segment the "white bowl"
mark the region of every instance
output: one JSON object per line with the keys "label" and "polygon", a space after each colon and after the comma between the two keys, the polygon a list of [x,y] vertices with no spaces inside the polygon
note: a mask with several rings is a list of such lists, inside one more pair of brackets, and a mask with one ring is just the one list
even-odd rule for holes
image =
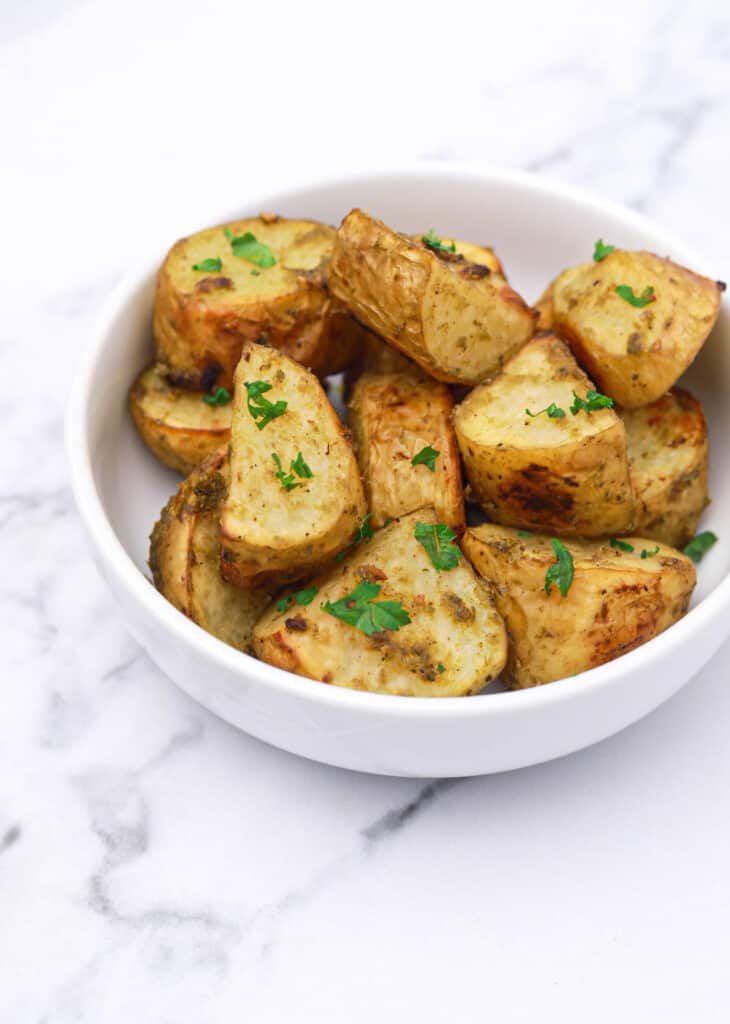
{"label": "white bowl", "polygon": [[[730,632],[730,545],[722,534],[730,517],[730,397],[730,332],[727,309],[685,381],[704,403],[713,441],[711,473],[712,505],[702,523],[722,536],[699,568],[699,584],[689,614],[661,636],[617,660],[576,677],[527,691],[488,693],[472,697],[428,700],[355,692],[303,679],[241,654],[201,630],[163,599],[145,577],[149,531],[179,479],[159,464],[138,439],[126,409],[127,387],[151,354],[151,316],[155,271],[165,253],[151,252],[149,265],[117,290],[106,307],[91,346],[80,367],[68,410],[67,437],[73,489],[101,572],[117,600],[130,631],[162,669],[200,704],[247,732],[284,749],[326,763],[374,773],[413,776],[462,776],[502,771],[545,761],[590,745],[631,724],[671,696],[701,668]],[[451,165],[414,167],[299,186],[277,195],[245,198],[233,209],[211,211],[206,225],[271,209],[287,215],[337,222],[352,206],[361,206],[401,230],[415,232],[433,227],[439,234],[492,244],[504,261],[512,284],[531,302],[561,268],[589,259],[597,237],[626,248],[646,247],[714,277],[715,269],[639,216],[568,188],[514,172],[485,172]],[[194,229],[181,209],[180,233]]]}

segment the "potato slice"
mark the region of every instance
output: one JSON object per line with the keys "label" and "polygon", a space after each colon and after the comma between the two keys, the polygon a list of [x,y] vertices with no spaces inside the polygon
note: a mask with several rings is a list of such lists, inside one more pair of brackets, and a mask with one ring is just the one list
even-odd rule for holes
{"label": "potato slice", "polygon": [[520,537],[513,529],[491,524],[484,524],[467,530],[461,546],[477,570],[494,588],[498,608],[505,621],[510,642],[509,658],[503,679],[510,688],[525,688],[571,676],[615,659],[660,634],[685,614],[697,578],[691,560],[673,549],[647,539],[632,537],[620,538],[632,551],[610,546],[608,541],[564,540],[572,558],[574,577],[564,598],[554,582],[546,594],[546,573],[557,560],[550,539],[543,536]]}
{"label": "potato slice", "polygon": [[[507,657],[505,627],[496,611],[491,592],[463,557],[454,568],[438,572],[425,548],[414,536],[416,523],[436,524],[434,512],[426,510],[407,516],[377,532],[371,540],[362,542],[344,562],[313,582],[319,593],[307,607],[293,606],[283,613],[272,605],[254,628],[255,652],[260,659],[309,678],[343,687],[381,693],[428,697],[459,696],[477,692],[500,673]],[[371,636],[324,609],[323,605],[340,601],[365,582],[380,587],[371,600],[397,602],[411,621],[397,629],[381,628]]]}
{"label": "potato slice", "polygon": [[[710,332],[718,316],[722,286],[666,259],[644,251],[634,252],[616,250],[601,261],[570,269],[558,277],[554,284],[553,311],[555,330],[569,341],[579,361],[598,384],[599,388],[628,409],[652,403],[671,387],[691,363]],[[629,287],[634,298],[641,302],[647,298],[646,289],[653,289],[654,300],[641,307],[634,306],[617,292],[617,288]]]}
{"label": "potato slice", "polygon": [[[464,508],[459,455],[451,419],[453,400],[445,384],[407,373],[374,374],[366,373],[355,385],[349,405],[349,420],[369,507],[372,513],[371,525],[379,529],[388,518],[394,519],[421,508],[435,508],[439,521],[458,531],[464,528]],[[433,471],[424,463],[413,465],[411,460],[428,447],[438,452]]]}
{"label": "potato slice", "polygon": [[682,549],[694,535],[699,518],[708,501],[708,437],[706,423],[700,403],[684,390],[676,388],[649,405],[621,413],[627,433],[630,474],[635,500],[634,532]]}
{"label": "potato slice", "polygon": [[[319,375],[340,372],[356,354],[363,330],[330,296],[326,286],[326,269],[336,233],[332,227],[312,221],[289,220],[269,214],[210,228],[178,241],[169,252],[159,272],[154,312],[154,331],[158,359],[167,365],[178,385],[206,391],[216,384],[230,388],[244,341],[265,342],[293,357]],[[224,233],[225,229],[238,239],[249,233],[270,249],[276,262],[273,266],[260,266],[234,253],[231,241]],[[208,260],[220,260],[220,270],[202,271],[193,269]]]}
{"label": "potato slice", "polygon": [[[254,587],[267,580],[284,584],[312,573],[351,542],[367,509],[354,453],[337,416],[316,377],[298,363],[275,350],[251,343],[245,345],[236,374],[231,445],[231,485],[221,518],[222,566],[224,578],[243,587]],[[285,404],[285,412],[274,417],[253,414],[258,403],[266,405]],[[263,382],[271,387],[258,398],[245,385]],[[297,473],[291,465],[301,456],[310,476]],[[279,473],[274,455],[282,465]]]}
{"label": "potato slice", "polygon": [[[454,411],[454,424],[470,487],[490,520],[506,524],[570,535],[600,536],[625,530],[630,526],[633,513],[624,425],[612,408],[570,413],[574,390],[582,399],[593,385],[577,365],[567,346],[550,332],[534,337],[506,366],[502,374],[474,389]],[[561,418],[551,418],[545,410],[553,403],[565,412]],[[528,416],[527,409],[540,415]]]}
{"label": "potato slice", "polygon": [[184,474],[189,473],[209,455],[228,442],[232,413],[230,404],[212,405],[205,402],[203,394],[170,385],[163,365],[154,364],[142,371],[129,392],[129,406],[135,424],[146,445],[164,464]]}
{"label": "potato slice", "polygon": [[213,454],[183,482],[163,510],[152,532],[149,561],[156,587],[175,607],[202,628],[231,646],[250,653],[252,627],[271,599],[264,591],[243,590],[224,581],[220,573],[219,520],[229,478],[228,452],[225,448]]}
{"label": "potato slice", "polygon": [[357,208],[347,215],[339,229],[329,268],[329,285],[333,294],[363,323],[416,362],[433,377],[446,382],[475,384],[500,367],[503,361],[531,336],[536,315],[507,283],[491,250],[457,242],[455,252],[432,248],[408,236],[397,233]]}
{"label": "potato slice", "polygon": [[553,293],[554,283],[551,283],[545,290],[534,305],[534,309],[538,312],[538,319],[536,325],[537,332],[553,330],[554,325],[553,320]]}

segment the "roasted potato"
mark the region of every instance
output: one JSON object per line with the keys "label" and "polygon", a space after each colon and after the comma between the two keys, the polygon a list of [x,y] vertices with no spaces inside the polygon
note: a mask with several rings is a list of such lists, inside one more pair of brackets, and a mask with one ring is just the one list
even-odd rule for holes
{"label": "roasted potato", "polygon": [[[567,346],[551,333],[536,336],[506,365],[503,373],[474,389],[454,411],[454,426],[471,489],[490,521],[568,535],[601,536],[630,528],[633,506],[629,477],[626,435],[623,424],[611,407],[571,414],[574,392],[584,399],[592,384],[576,363]],[[564,415],[548,415],[552,404]]]}
{"label": "roasted potato", "polygon": [[553,290],[553,318],[555,331],[569,341],[578,360],[602,390],[627,409],[652,403],[669,389],[692,362],[716,321],[719,311],[722,286],[666,259],[645,251],[633,252],[615,250],[599,262],[568,270],[556,279]]}
{"label": "roasted potato", "polygon": [[[421,508],[435,508],[439,521],[458,531],[464,528],[464,508],[459,455],[451,419],[453,400],[446,385],[407,373],[366,373],[356,383],[349,404],[349,420],[369,508],[372,513],[371,525],[379,529],[388,518],[394,519]],[[438,453],[433,462],[433,470],[424,462],[413,465],[412,460],[429,447]]]}
{"label": "roasted potato", "polygon": [[[260,659],[303,676],[342,687],[409,696],[459,696],[477,692],[500,673],[507,655],[505,631],[488,587],[475,575],[467,561],[461,557],[453,568],[437,571],[424,546],[415,537],[416,523],[436,524],[434,512],[423,510],[392,523],[356,547],[343,563],[312,582],[318,593],[306,607],[294,605],[282,612],[274,605],[257,624],[254,631],[255,652]],[[361,629],[327,610],[328,602],[343,614],[360,612],[355,598],[343,602],[361,584],[371,584],[369,601],[362,601]],[[400,628],[393,629],[393,615],[385,626],[370,605],[372,601],[396,602],[395,617],[399,614]]]}
{"label": "roasted potato", "polygon": [[538,319],[536,325],[536,331],[552,331],[554,326],[553,319],[553,282],[545,290],[534,305],[534,309],[538,312]]}
{"label": "roasted potato", "polygon": [[264,346],[246,343],[236,372],[231,443],[231,484],[221,517],[222,573],[228,581],[243,587],[255,587],[266,581],[284,584],[312,573],[352,541],[367,509],[355,456],[343,428],[318,379],[291,358]]}
{"label": "roasted potato", "polygon": [[[355,355],[363,333],[359,325],[331,298],[326,285],[326,269],[336,233],[332,227],[308,220],[289,220],[272,215],[263,215],[204,230],[177,242],[169,252],[158,275],[153,324],[158,360],[166,365],[174,384],[207,392],[214,384],[232,388],[233,376],[244,341],[265,342],[304,364],[319,376],[341,371]],[[237,247],[232,239],[243,239],[249,232],[255,242]],[[250,247],[257,242],[268,248],[268,253]],[[233,252],[248,252],[257,264]],[[206,265],[216,266],[215,270],[195,270]],[[265,266],[271,257],[276,263]]]}
{"label": "roasted potato", "polygon": [[627,434],[630,474],[635,500],[634,532],[682,549],[694,535],[699,517],[708,503],[708,434],[703,411],[698,401],[683,389],[676,388],[649,405],[622,413]]}
{"label": "roasted potato", "polygon": [[574,576],[564,597],[555,581],[550,584],[550,594],[546,593],[548,569],[558,563],[550,538],[543,536],[519,536],[514,530],[497,525],[485,524],[467,530],[463,540],[463,551],[494,590],[497,606],[506,623],[510,648],[503,679],[510,688],[525,688],[571,676],[615,659],[660,634],[685,614],[696,580],[694,565],[685,555],[652,540],[633,537],[620,538],[625,549],[611,546],[608,541],[565,540],[564,545],[571,556]]}
{"label": "roasted potato", "polygon": [[[445,382],[476,384],[502,365],[503,361],[532,335],[536,315],[507,283],[491,250],[462,243],[440,242],[440,248],[395,232],[357,208],[347,215],[339,229],[329,267],[329,290],[364,324],[417,363],[430,375]],[[454,243],[455,253],[445,247]]]}
{"label": "roasted potato", "polygon": [[145,369],[136,380],[129,393],[129,406],[135,424],[146,445],[166,465],[184,474],[189,473],[211,453],[227,443],[230,435],[231,404],[213,405],[206,403],[203,393],[170,386],[164,367],[160,364],[153,364]]}
{"label": "roasted potato", "polygon": [[252,627],[270,600],[270,596],[263,591],[243,590],[224,581],[220,574],[219,520],[229,478],[228,454],[225,448],[213,454],[183,482],[163,510],[152,532],[149,561],[156,587],[177,609],[208,632],[235,648],[250,653]]}

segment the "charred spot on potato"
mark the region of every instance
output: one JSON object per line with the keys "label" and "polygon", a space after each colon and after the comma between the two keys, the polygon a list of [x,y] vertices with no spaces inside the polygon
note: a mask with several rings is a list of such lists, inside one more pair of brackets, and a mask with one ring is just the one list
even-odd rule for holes
{"label": "charred spot on potato", "polygon": [[502,489],[504,499],[517,505],[523,512],[536,514],[540,517],[558,517],[568,515],[574,507],[574,497],[566,491],[563,478],[555,474],[545,466],[532,463],[526,468],[514,474]]}
{"label": "charred spot on potato", "polygon": [[632,332],[629,336],[627,342],[626,350],[628,354],[637,354],[641,352],[641,338],[639,332]]}
{"label": "charred spot on potato", "polygon": [[454,592],[446,592],[443,596],[442,600],[445,607],[447,608],[454,619],[460,622],[470,622],[474,620],[475,616],[475,611],[473,607],[467,606],[461,597]]}
{"label": "charred spot on potato", "polygon": [[463,277],[469,280],[478,280],[488,277],[491,273],[490,267],[475,263],[468,263],[460,272]]}
{"label": "charred spot on potato", "polygon": [[199,390],[201,385],[201,379],[195,374],[185,371],[170,370],[166,372],[165,377],[166,381],[171,387],[194,391]]}
{"label": "charred spot on potato", "polygon": [[222,371],[222,367],[218,363],[213,361],[208,363],[202,372],[200,379],[201,388],[205,391],[210,391],[216,383]]}
{"label": "charred spot on potato", "polygon": [[363,581],[372,583],[375,582],[384,581],[388,579],[386,573],[376,566],[369,563],[358,568],[357,573],[358,575]]}
{"label": "charred spot on potato", "polygon": [[290,617],[285,620],[285,624],[286,628],[292,631],[305,631],[307,628],[307,621],[300,617]]}
{"label": "charred spot on potato", "polygon": [[197,510],[203,512],[215,509],[225,497],[227,489],[224,477],[218,471],[208,475],[194,485],[193,489],[196,499]]}
{"label": "charred spot on potato", "polygon": [[726,282],[725,282],[721,280],[718,280],[715,282],[717,286],[719,291],[723,292],[726,290],[727,286]]}
{"label": "charred spot on potato", "polygon": [[226,276],[222,275],[220,276],[203,278],[196,283],[196,291],[206,293],[214,290],[231,289],[234,287],[232,279]]}

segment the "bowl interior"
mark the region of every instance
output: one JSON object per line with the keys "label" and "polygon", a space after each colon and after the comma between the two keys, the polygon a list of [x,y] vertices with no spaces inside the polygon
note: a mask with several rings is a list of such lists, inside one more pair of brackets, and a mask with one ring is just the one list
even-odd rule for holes
{"label": "bowl interior", "polygon": [[[427,171],[370,176],[297,189],[280,195],[264,196],[227,211],[212,211],[211,223],[270,209],[291,216],[319,219],[335,224],[354,206],[362,207],[398,229],[411,232],[428,230],[493,246],[504,263],[511,283],[529,301],[535,301],[549,281],[563,268],[590,258],[596,238],[627,248],[645,247],[683,262],[702,273],[716,277],[717,268],[708,267],[634,215],[555,186],[517,175],[479,175],[461,171]],[[155,268],[165,253],[160,251],[148,271],[129,290],[108,324],[92,374],[87,422],[94,480],[105,512],[125,551],[141,572],[147,574],[148,535],[163,505],[178,485],[179,477],[159,464],[139,440],[126,409],[126,395],[132,379],[152,356],[151,321]],[[700,525],[721,535],[730,515],[730,448],[723,439],[730,435],[730,403],[726,399],[730,377],[730,330],[726,308],[715,331],[682,382],[702,401],[710,427],[712,503]],[[730,544],[720,543],[703,560],[693,604],[701,602],[730,571]],[[181,210],[181,228],[193,229],[208,225],[187,225]]]}

